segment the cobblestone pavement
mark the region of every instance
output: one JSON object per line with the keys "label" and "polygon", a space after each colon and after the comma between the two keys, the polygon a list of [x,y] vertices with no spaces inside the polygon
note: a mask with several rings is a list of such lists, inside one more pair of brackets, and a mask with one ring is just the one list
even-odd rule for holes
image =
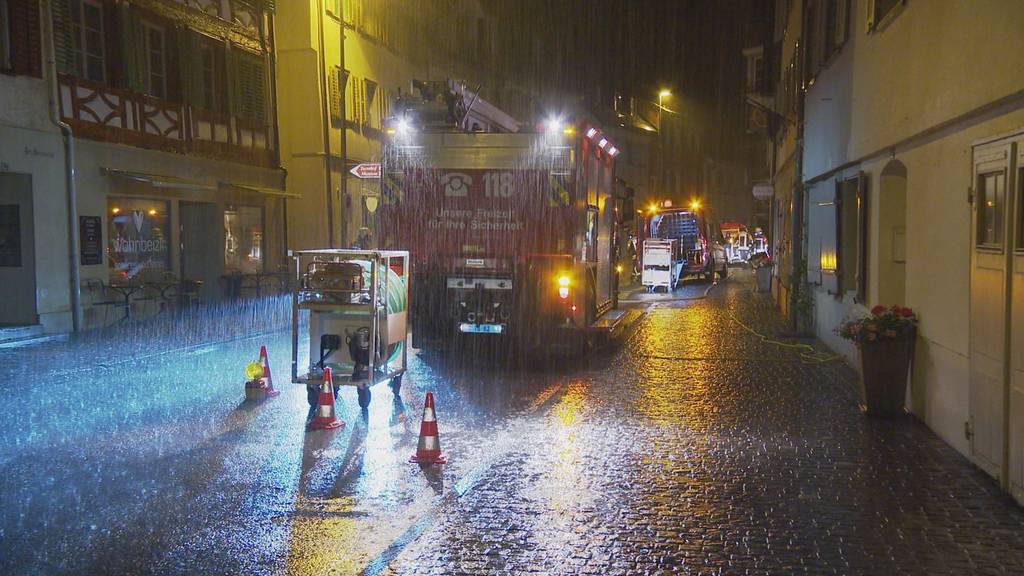
{"label": "cobblestone pavement", "polygon": [[[859,414],[852,370],[837,362],[808,363],[796,350],[771,346],[741,327],[733,318],[766,334],[781,328],[766,298],[752,293],[750,271],[741,271],[703,296],[708,285],[688,284],[671,297],[627,304],[646,313],[617,344],[589,355],[583,362],[523,367],[469,348],[454,357],[414,354],[399,398],[378,385],[368,411],[359,410],[352,389],[342,389],[337,412],[347,426],[333,431],[306,431],[306,389],[288,383],[290,337],[275,329],[289,308],[267,301],[228,341],[208,341],[224,323],[224,317],[185,326],[141,324],[103,339],[83,338],[0,351],[0,387],[6,406],[0,420],[0,574],[367,574],[1024,574],[1024,512],[1000,493],[994,483],[914,420],[869,420]],[[407,461],[415,450],[425,392],[434,392],[446,465],[422,468]],[[243,401],[241,368],[254,358],[260,344],[267,344],[281,396],[264,402]],[[178,330],[162,340],[151,333],[165,328]],[[249,338],[251,329],[271,330]]]}
{"label": "cobblestone pavement", "polygon": [[423,522],[428,526],[390,549],[366,573],[441,574],[1024,574],[1024,511],[998,491],[996,484],[913,419],[877,420],[864,418],[857,408],[856,375],[840,362],[806,363],[793,351],[771,346],[739,328],[732,315],[764,333],[781,328],[766,299],[750,292],[750,274],[741,274],[714,290],[706,300],[655,304],[620,349],[576,376],[548,408],[521,417],[505,431],[513,440],[471,475]]}

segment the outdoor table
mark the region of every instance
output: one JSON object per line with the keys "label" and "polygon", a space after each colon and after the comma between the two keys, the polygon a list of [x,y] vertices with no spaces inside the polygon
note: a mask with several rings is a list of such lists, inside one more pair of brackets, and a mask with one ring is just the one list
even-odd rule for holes
{"label": "outdoor table", "polygon": [[121,321],[131,320],[131,296],[145,287],[146,284],[130,282],[125,283],[111,282],[108,287],[122,296],[124,302],[125,314]]}

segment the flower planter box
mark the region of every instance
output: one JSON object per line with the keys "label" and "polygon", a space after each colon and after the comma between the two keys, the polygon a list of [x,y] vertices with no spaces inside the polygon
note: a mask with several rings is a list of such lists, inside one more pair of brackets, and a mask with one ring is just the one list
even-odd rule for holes
{"label": "flower planter box", "polygon": [[904,338],[856,343],[860,352],[862,392],[866,414],[876,416],[896,416],[904,413],[907,381],[913,350],[914,339],[912,335]]}

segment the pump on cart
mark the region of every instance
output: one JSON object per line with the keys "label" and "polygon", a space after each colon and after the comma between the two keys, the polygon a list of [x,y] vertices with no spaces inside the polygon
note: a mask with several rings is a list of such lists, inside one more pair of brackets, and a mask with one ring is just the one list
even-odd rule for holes
{"label": "pump on cart", "polygon": [[[407,363],[409,253],[405,251],[377,251],[326,249],[293,252],[294,272],[292,317],[292,382],[306,385],[309,405],[316,405],[325,368],[331,368],[336,397],[340,386],[356,386],[359,407],[366,408],[371,401],[371,386],[387,381],[395,395],[399,394]],[[300,367],[300,339],[304,334],[308,339],[308,361]]]}

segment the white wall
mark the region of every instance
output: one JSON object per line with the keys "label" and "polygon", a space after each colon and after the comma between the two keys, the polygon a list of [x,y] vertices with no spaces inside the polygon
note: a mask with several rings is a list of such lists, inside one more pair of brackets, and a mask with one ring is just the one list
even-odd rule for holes
{"label": "white wall", "polygon": [[0,107],[0,171],[28,174],[32,179],[32,187],[34,222],[36,289],[36,304],[40,322],[48,332],[68,331],[71,327],[66,194],[65,195],[63,141],[59,133],[49,120],[47,89],[45,80],[23,76],[9,76],[0,74],[0,95],[4,95]]}
{"label": "white wall", "polygon": [[[852,0],[849,40],[808,89],[804,179],[824,178],[812,190],[808,227],[808,262],[817,257],[817,244],[828,243],[834,234],[834,212],[814,207],[814,202],[832,194],[833,180],[827,172],[849,163],[868,176],[870,221],[868,301],[863,308],[827,295],[827,283],[817,290],[817,335],[852,360],[851,347],[832,333],[846,315],[861,313],[876,303],[911,305],[921,316],[920,337],[916,355],[911,407],[943,439],[965,454],[970,450],[962,430],[968,417],[968,362],[970,215],[967,192],[971,184],[971,142],[1024,126],[1024,109],[976,115],[924,138],[909,138],[997,101],[1024,92],[1024,70],[1012,55],[1024,52],[1024,3],[993,0],[945,0],[911,1],[882,31],[865,33],[866,0]],[[906,208],[906,264],[893,264],[891,236],[901,201],[881,195],[891,188],[879,176],[892,157],[904,163],[907,169]],[[904,288],[892,279],[905,270]],[[892,302],[902,292],[906,294],[903,302]]]}

